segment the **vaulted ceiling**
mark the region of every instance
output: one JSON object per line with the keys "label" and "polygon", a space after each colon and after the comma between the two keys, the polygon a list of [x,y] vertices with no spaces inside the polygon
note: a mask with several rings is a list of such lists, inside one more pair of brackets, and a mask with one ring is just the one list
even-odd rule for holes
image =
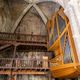
{"label": "vaulted ceiling", "polygon": [[[8,12],[2,16],[4,16],[3,22],[2,23],[4,23],[5,22],[6,23],[6,26],[3,27],[3,28],[1,28],[1,31],[11,31],[11,32],[15,32],[15,30],[17,30],[18,29],[19,25],[22,25],[23,24],[23,25],[27,25],[28,24],[30,27],[31,25],[35,25],[33,26],[34,27],[34,26],[40,26],[40,25],[42,26],[45,26],[47,22],[47,19],[50,19],[53,13],[56,12],[59,9],[60,5],[53,2],[52,2],[52,0],[49,0],[49,1],[48,0],[6,0],[6,2],[4,1],[3,4],[6,4],[7,8],[5,7],[5,11],[2,11],[3,13]],[[36,25],[36,20],[38,24]],[[26,17],[26,20],[23,19]],[[7,17],[5,15],[7,15]],[[3,18],[1,17],[1,19]],[[29,24],[31,24],[30,26]],[[5,28],[4,30],[3,28]],[[24,22],[24,23],[21,23]],[[24,24],[27,23],[27,24]],[[4,6],[3,7],[4,8]],[[7,23],[6,22],[7,21]],[[35,21],[33,22],[33,21]],[[33,8],[33,9],[32,9]],[[42,25],[41,24],[42,24]],[[28,27],[28,26],[27,26]],[[5,27],[6,27],[6,28]],[[37,28],[37,27],[36,27]],[[7,29],[8,28],[8,29]]]}

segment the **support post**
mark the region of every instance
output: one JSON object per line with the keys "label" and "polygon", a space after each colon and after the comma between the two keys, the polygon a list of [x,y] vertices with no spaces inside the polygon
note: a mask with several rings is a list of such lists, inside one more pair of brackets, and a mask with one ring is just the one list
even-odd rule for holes
{"label": "support post", "polygon": [[13,63],[15,58],[16,52],[16,46],[15,44],[13,54],[13,58],[11,62],[11,66],[13,67]]}
{"label": "support post", "polygon": [[14,75],[13,80],[17,80],[17,75],[18,74]]}

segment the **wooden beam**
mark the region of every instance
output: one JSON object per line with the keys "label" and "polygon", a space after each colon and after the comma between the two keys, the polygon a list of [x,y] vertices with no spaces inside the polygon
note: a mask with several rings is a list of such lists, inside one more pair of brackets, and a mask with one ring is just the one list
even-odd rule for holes
{"label": "wooden beam", "polygon": [[12,67],[13,66],[13,62],[15,58],[16,54],[16,48],[17,46],[15,44],[13,54],[13,58],[11,62]]}
{"label": "wooden beam", "polygon": [[[12,71],[12,75],[22,74],[23,75],[31,74],[36,75],[44,75],[49,73],[47,72],[42,71],[44,72],[37,71],[27,70],[18,70],[16,71]],[[3,74],[7,75],[5,74],[10,75],[11,75],[11,70],[1,70],[0,73],[0,75]]]}
{"label": "wooden beam", "polygon": [[28,71],[24,70],[20,70],[16,72],[13,72],[13,74],[25,74],[26,76],[26,74],[39,75],[44,75],[48,73],[49,72],[45,72],[33,71]]}
{"label": "wooden beam", "polygon": [[11,70],[5,70],[7,71],[1,70],[0,73],[0,75],[7,75],[5,74],[11,75]]}
{"label": "wooden beam", "polygon": [[1,46],[0,49],[1,50],[11,46],[11,44],[8,44]]}

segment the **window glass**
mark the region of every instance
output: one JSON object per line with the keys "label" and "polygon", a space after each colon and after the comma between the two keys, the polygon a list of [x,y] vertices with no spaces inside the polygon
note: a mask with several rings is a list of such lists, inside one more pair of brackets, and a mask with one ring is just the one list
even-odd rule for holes
{"label": "window glass", "polygon": [[49,59],[51,59],[55,58],[55,52],[53,51],[54,52],[49,52],[49,56],[48,54]]}
{"label": "window glass", "polygon": [[64,63],[69,63],[73,62],[72,59],[70,48],[68,37],[67,37],[66,41],[66,45],[64,51]]}
{"label": "window glass", "polygon": [[53,43],[54,42],[53,37],[53,28],[51,24],[49,32],[49,45],[51,46]]}
{"label": "window glass", "polygon": [[64,29],[66,25],[65,21],[62,17],[61,19],[61,16],[58,15],[58,22],[60,31],[60,35]]}
{"label": "window glass", "polygon": [[64,44],[65,34],[61,37],[60,42],[62,51],[64,52]]}
{"label": "window glass", "polygon": [[58,33],[57,28],[56,19],[55,17],[54,26],[54,42],[58,37]]}

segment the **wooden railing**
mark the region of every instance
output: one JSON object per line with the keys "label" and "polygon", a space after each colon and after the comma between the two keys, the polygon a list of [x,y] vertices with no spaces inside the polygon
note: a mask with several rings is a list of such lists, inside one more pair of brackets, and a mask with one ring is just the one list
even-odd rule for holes
{"label": "wooden railing", "polygon": [[[40,59],[27,59],[13,58],[0,58],[0,69],[48,69],[49,67],[48,60]],[[12,62],[13,62],[13,63],[12,64]]]}
{"label": "wooden railing", "polygon": [[0,40],[7,41],[15,41],[22,42],[35,43],[46,43],[47,41],[47,36],[43,35],[39,35],[27,34],[14,33],[10,33],[0,32]]}

